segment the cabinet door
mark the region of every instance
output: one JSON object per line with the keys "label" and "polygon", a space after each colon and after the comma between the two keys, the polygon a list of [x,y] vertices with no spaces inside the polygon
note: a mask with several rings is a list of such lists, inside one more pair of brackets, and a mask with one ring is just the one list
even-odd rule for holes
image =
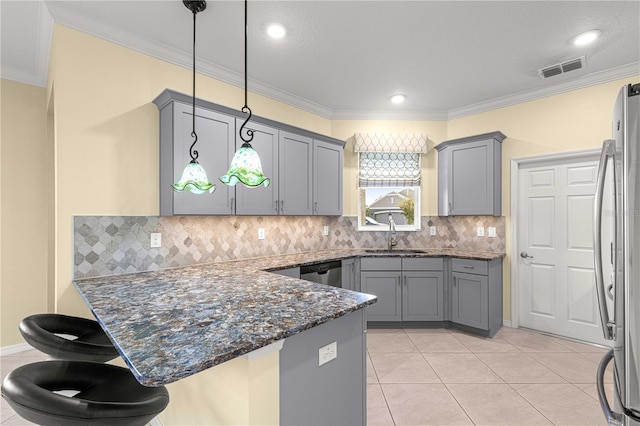
{"label": "cabinet door", "polygon": [[488,276],[470,274],[457,272],[452,272],[452,321],[456,323],[485,330],[488,330]]}
{"label": "cabinet door", "polygon": [[[270,185],[267,187],[261,186],[253,188],[247,187],[240,183],[236,185],[236,200],[235,213],[238,215],[278,215],[278,210],[276,204],[278,197],[278,130],[274,128],[251,122],[246,126],[254,131],[253,138],[251,144],[258,154],[261,162],[263,172],[266,177],[270,179]],[[238,136],[236,139],[236,150],[240,148],[244,141]],[[243,122],[241,119],[236,119],[236,128],[239,129]]]}
{"label": "cabinet door", "polygon": [[[226,173],[235,151],[235,118],[230,116],[196,107],[195,129],[199,140],[194,148],[199,154],[197,161],[205,168],[209,181],[216,184],[216,192],[197,195],[187,191],[173,192],[173,215],[227,215],[233,213],[232,199],[235,195],[235,189],[222,184],[218,178]],[[194,140],[191,135],[192,129],[192,107],[185,104],[175,103],[173,121],[173,182],[177,182],[180,178],[185,167],[191,160],[189,149]],[[165,169],[160,172],[165,173]]]}
{"label": "cabinet door", "polygon": [[403,306],[402,321],[441,321],[445,318],[443,312],[444,306],[444,299],[443,295],[444,287],[443,272],[433,271],[412,271],[403,273],[403,287],[402,294]]}
{"label": "cabinet door", "polygon": [[402,317],[401,276],[401,272],[361,272],[361,280],[362,292],[378,296],[377,302],[372,305],[366,307],[366,317],[367,321],[401,321]]}
{"label": "cabinet door", "polygon": [[482,141],[464,144],[450,147],[450,161],[449,184],[450,192],[449,199],[451,215],[494,215],[494,167],[501,167],[501,164],[494,164],[494,144],[493,140]]}
{"label": "cabinet door", "polygon": [[279,209],[281,215],[309,215],[313,214],[312,203],[312,173],[313,139],[282,131],[279,134]]}
{"label": "cabinet door", "polygon": [[340,216],[342,213],[343,150],[340,146],[326,142],[314,140],[314,152],[313,157],[314,161],[313,172],[314,192],[314,215]]}
{"label": "cabinet door", "polygon": [[356,290],[355,285],[355,257],[350,259],[343,259],[341,263],[342,283],[342,288],[350,290]]}

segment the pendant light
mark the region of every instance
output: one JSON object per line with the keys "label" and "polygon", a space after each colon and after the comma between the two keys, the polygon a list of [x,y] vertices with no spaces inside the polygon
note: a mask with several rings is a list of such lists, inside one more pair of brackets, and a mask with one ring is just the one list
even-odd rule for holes
{"label": "pendant light", "polygon": [[191,136],[195,139],[189,149],[191,160],[184,169],[180,181],[172,185],[173,191],[180,192],[186,189],[195,194],[213,193],[215,190],[215,185],[208,180],[205,170],[197,161],[198,155],[198,151],[194,149],[198,139],[195,129],[195,83],[196,73],[195,69],[196,59],[195,47],[196,43],[196,14],[206,9],[206,1],[195,1],[183,0],[184,5],[193,13],[193,85],[192,108],[192,129]]}
{"label": "pendant light", "polygon": [[253,139],[253,130],[244,128],[251,118],[252,114],[247,101],[247,34],[248,30],[247,17],[247,0],[244,3],[245,28],[244,43],[245,74],[244,78],[245,88],[245,102],[241,112],[249,114],[239,130],[239,135],[243,142],[239,150],[235,153],[228,171],[225,175],[219,178],[221,182],[229,186],[234,186],[239,182],[248,187],[269,186],[271,180],[264,176],[259,156],[250,143]]}

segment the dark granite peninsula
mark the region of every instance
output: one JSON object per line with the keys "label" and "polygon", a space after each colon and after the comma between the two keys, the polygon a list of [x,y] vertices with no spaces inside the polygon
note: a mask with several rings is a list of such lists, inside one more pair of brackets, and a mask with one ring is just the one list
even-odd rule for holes
{"label": "dark granite peninsula", "polygon": [[[198,265],[147,272],[75,280],[74,284],[140,383],[149,386],[167,384],[172,401],[160,418],[164,424],[298,424],[300,418],[327,424],[364,424],[366,420],[366,351],[364,307],[376,302],[375,296],[278,275],[268,271],[334,260],[362,257],[396,256],[423,257],[452,256],[470,259],[491,259],[504,256],[498,253],[459,252],[447,249],[424,249],[419,252],[388,253],[384,251],[352,249],[322,251]],[[321,366],[321,349],[336,342],[338,357]]]}
{"label": "dark granite peninsula", "polygon": [[[264,405],[274,393],[278,394],[279,381],[286,374],[290,383],[298,373],[287,372],[288,367],[278,363],[277,357],[265,366],[258,367],[284,344],[283,352],[291,352],[294,359],[304,347],[313,346],[315,369],[318,370],[318,348],[336,340],[341,355],[322,371],[326,375],[337,369],[337,378],[343,377],[339,387],[353,388],[353,374],[343,374],[350,369],[362,372],[362,380],[365,373],[364,307],[376,301],[375,296],[345,290],[278,275],[260,270],[268,265],[280,264],[276,258],[219,263],[169,269],[159,271],[77,280],[73,283],[116,346],[122,357],[138,380],[144,385],[155,386],[179,381],[175,392],[169,387],[173,403],[186,395],[194,406],[188,408],[185,400],[172,412],[171,405],[161,417],[166,424],[189,423],[248,423],[280,422],[278,410]],[[198,413],[215,405],[212,401],[226,399],[229,393],[238,395],[235,402],[226,402],[222,411],[230,411],[234,414]],[[222,377],[192,376],[197,373],[223,363]],[[361,406],[358,412],[350,414],[360,420],[364,418],[363,388],[354,398]],[[215,393],[196,392],[202,388],[212,390],[231,375],[238,375]],[[265,383],[254,383],[263,373],[275,369],[277,374]],[[341,336],[342,329],[354,329],[350,336]],[[315,334],[324,339],[313,343]],[[317,405],[311,399],[307,405]]]}

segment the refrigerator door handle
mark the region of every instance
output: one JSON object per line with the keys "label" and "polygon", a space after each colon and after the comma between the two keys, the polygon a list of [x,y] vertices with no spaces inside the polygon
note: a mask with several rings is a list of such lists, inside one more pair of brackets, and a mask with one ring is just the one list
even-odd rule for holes
{"label": "refrigerator door handle", "polygon": [[596,184],[594,216],[593,226],[594,244],[594,260],[596,284],[596,289],[601,322],[605,339],[614,340],[614,324],[611,320],[607,306],[606,297],[606,293],[604,284],[602,254],[602,216],[605,178],[607,169],[608,159],[614,155],[614,140],[605,140],[602,148]]}
{"label": "refrigerator door handle", "polygon": [[604,355],[598,366],[597,375],[597,389],[599,402],[604,415],[609,425],[622,425],[622,415],[613,411],[612,411],[605,392],[604,385],[604,378],[608,364],[610,363],[614,355],[613,348]]}

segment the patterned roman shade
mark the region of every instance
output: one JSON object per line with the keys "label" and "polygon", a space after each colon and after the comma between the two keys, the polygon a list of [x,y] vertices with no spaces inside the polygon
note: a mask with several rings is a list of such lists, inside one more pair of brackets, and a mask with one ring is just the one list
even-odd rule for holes
{"label": "patterned roman shade", "polygon": [[356,133],[355,137],[355,150],[358,154],[359,159],[358,176],[358,187],[406,187],[419,186],[421,177],[421,154],[427,153],[427,135],[408,135],[370,134]]}
{"label": "patterned roman shade", "polygon": [[366,133],[356,133],[354,136],[355,141],[354,152],[396,152],[427,154],[427,135],[415,134],[409,134],[405,135],[397,134],[384,134],[376,133],[372,134]]}

